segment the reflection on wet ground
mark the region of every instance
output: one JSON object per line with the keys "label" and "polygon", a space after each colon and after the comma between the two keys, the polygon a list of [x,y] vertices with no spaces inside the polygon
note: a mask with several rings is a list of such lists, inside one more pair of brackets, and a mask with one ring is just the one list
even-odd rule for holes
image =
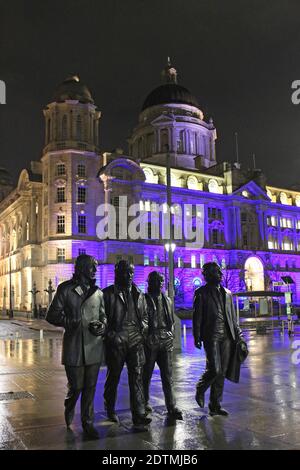
{"label": "reflection on wet ground", "polygon": [[[101,438],[97,441],[86,440],[82,437],[78,407],[72,431],[66,431],[63,415],[63,404],[66,387],[64,368],[60,365],[61,343],[61,334],[45,333],[44,341],[40,341],[38,332],[30,331],[25,327],[22,335],[20,327],[7,321],[0,321],[0,393],[27,391],[32,397],[12,401],[13,394],[0,396],[0,449],[165,449],[291,449],[300,448],[300,427],[299,366],[291,363],[292,341],[299,339],[300,329],[292,339],[277,332],[258,337],[254,332],[248,336],[250,355],[242,369],[240,384],[226,383],[223,404],[230,413],[228,418],[207,416],[207,409],[200,410],[194,400],[195,384],[205,365],[203,352],[196,351],[189,331],[183,343],[183,352],[174,356],[174,379],[178,405],[184,410],[184,421],[174,424],[167,421],[159,373],[156,368],[152,382],[151,403],[154,408],[153,420],[149,432],[132,433],[126,370],[123,372],[119,390],[118,407],[121,423],[118,427],[105,420],[102,397],[105,368],[100,372],[95,403],[96,423]],[[16,339],[16,327],[19,332]]]}

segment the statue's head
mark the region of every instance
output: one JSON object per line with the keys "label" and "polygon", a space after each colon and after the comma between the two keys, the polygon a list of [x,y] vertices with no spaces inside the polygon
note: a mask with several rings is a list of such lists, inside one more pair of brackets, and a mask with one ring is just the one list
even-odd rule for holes
{"label": "statue's head", "polygon": [[120,260],[119,262],[115,264],[115,284],[123,288],[130,288],[132,284],[133,280],[134,272],[134,265],[130,263],[126,260]]}
{"label": "statue's head", "polygon": [[149,273],[148,278],[148,292],[151,294],[159,294],[162,290],[164,283],[164,275],[157,271],[153,271]]}
{"label": "statue's head", "polygon": [[203,275],[207,283],[213,285],[219,285],[222,280],[223,274],[221,269],[219,265],[215,262],[208,262],[203,265],[202,270]]}
{"label": "statue's head", "polygon": [[91,281],[95,279],[95,277],[97,270],[98,263],[96,259],[95,258],[91,256],[86,254],[82,254],[77,257],[75,264],[75,276],[83,278],[88,281]]}

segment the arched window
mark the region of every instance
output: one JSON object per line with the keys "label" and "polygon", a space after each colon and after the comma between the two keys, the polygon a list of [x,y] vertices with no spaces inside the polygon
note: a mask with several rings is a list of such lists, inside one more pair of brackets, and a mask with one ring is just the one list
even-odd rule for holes
{"label": "arched window", "polygon": [[62,119],[62,140],[67,140],[67,117],[65,114]]}
{"label": "arched window", "polygon": [[78,115],[76,121],[76,140],[78,141],[82,141],[82,120],[80,115]]}
{"label": "arched window", "polygon": [[193,286],[194,290],[195,290],[202,285],[202,281],[199,277],[195,277],[193,280]]}

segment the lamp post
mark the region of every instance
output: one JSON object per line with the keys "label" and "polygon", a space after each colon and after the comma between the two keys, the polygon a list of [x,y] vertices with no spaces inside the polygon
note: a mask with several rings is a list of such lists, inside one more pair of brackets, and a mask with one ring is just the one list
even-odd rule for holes
{"label": "lamp post", "polygon": [[52,295],[54,291],[55,293],[55,289],[52,286],[52,281],[53,280],[49,279],[48,284],[48,288],[43,290],[48,294],[48,305],[50,305],[52,301]]}
{"label": "lamp post", "polygon": [[8,233],[6,243],[7,241],[7,251],[9,262],[9,304],[9,313],[8,311],[9,318],[13,318],[12,298],[12,275],[11,270],[12,272],[11,262],[10,243],[10,236]]}
{"label": "lamp post", "polygon": [[174,290],[174,252],[176,248],[176,244],[173,242],[171,243],[166,243],[165,245],[165,249],[168,254],[168,295],[172,301],[173,305],[174,303],[174,299],[175,295]]}
{"label": "lamp post", "polygon": [[33,309],[34,317],[37,318],[37,309],[36,300],[36,296],[40,291],[36,288],[36,284],[34,281],[32,290],[28,291],[32,294],[33,302]]}
{"label": "lamp post", "polygon": [[171,208],[172,203],[171,182],[171,167],[169,147],[167,143],[166,148],[166,180],[167,186],[166,184],[167,194],[167,205],[169,228],[169,241],[165,244],[165,248],[168,253],[168,294],[174,306],[174,253],[176,245],[173,241],[172,215]]}

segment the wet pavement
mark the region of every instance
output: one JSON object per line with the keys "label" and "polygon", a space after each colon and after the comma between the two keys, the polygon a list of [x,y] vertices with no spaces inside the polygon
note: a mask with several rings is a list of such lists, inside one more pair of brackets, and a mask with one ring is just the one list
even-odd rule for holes
{"label": "wet pavement", "polygon": [[300,381],[300,365],[293,364],[292,357],[294,341],[300,341],[300,329],[296,329],[295,337],[282,336],[278,330],[262,337],[253,332],[248,334],[250,356],[242,367],[240,384],[226,382],[223,405],[230,413],[229,417],[208,417],[206,408],[201,411],[194,400],[195,384],[205,365],[204,352],[195,350],[189,329],[183,343],[183,351],[174,356],[174,379],[178,404],[184,412],[184,421],[175,423],[168,423],[158,370],[154,373],[151,389],[151,403],[154,408],[153,420],[148,432],[134,433],[131,424],[126,370],[123,371],[119,392],[117,409],[121,422],[120,427],[105,420],[103,405],[103,384],[105,377],[105,367],[100,371],[95,402],[96,424],[101,439],[95,441],[87,440],[82,436],[78,405],[72,431],[67,431],[64,423],[63,406],[66,384],[64,369],[60,364],[61,344],[61,333],[44,332],[44,341],[40,341],[39,332],[31,329],[26,325],[20,325],[7,321],[0,321],[0,449],[104,449],[108,450],[125,449],[165,450],[228,449],[300,449],[300,397],[298,389]]}

